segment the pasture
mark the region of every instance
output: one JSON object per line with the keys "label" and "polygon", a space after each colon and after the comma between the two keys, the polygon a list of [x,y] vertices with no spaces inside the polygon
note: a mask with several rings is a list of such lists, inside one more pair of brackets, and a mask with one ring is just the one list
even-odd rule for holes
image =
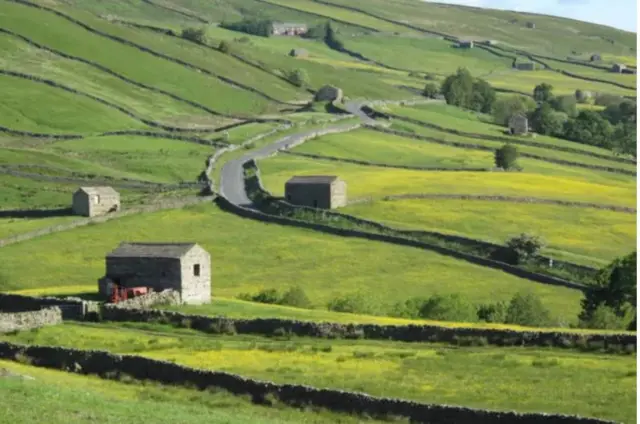
{"label": "pasture", "polygon": [[[634,356],[616,356],[582,353],[554,349],[471,347],[460,348],[433,344],[361,340],[324,340],[301,338],[282,339],[253,336],[222,336],[200,335],[184,330],[175,330],[160,326],[128,324],[84,325],[66,324],[0,338],[28,344],[50,344],[87,349],[105,349],[119,353],[132,353],[158,359],[172,360],[189,366],[232,372],[253,378],[266,379],[281,383],[298,383],[356,391],[428,402],[504,410],[557,412],[612,419],[629,422],[635,415],[635,385],[636,365]],[[429,375],[429,383],[425,384],[424,375]]]}
{"label": "pasture", "polygon": [[[575,323],[581,295],[578,291],[536,283],[495,270],[470,264],[428,251],[376,242],[330,236],[317,232],[246,220],[221,211],[208,203],[182,209],[124,217],[98,225],[79,228],[4,247],[2,256],[8,259],[2,271],[3,275],[1,290],[17,290],[92,285],[104,273],[104,256],[124,240],[171,241],[195,241],[209,251],[215,264],[212,280],[214,296],[231,297],[271,288],[282,289],[295,285],[303,286],[315,309],[325,309],[328,302],[336,297],[363,291],[371,294],[370,301],[381,311],[386,311],[397,302],[416,296],[426,296],[436,293],[462,293],[477,303],[509,300],[516,292],[530,290],[539,295],[558,323]],[[397,290],[397,281],[402,281],[402,291]],[[251,256],[247,256],[247,246],[251,246]]]}

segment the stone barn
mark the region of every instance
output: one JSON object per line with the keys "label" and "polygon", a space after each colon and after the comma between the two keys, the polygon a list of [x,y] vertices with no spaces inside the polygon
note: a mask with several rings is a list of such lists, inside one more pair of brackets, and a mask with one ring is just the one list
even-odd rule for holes
{"label": "stone barn", "polygon": [[341,101],[343,97],[343,93],[342,89],[329,85],[325,85],[318,90],[315,95],[314,98],[315,101]]}
{"label": "stone barn", "polygon": [[626,65],[622,64],[614,64],[612,67],[611,71],[617,73],[621,73],[626,69]]}
{"label": "stone barn", "polygon": [[286,182],[285,187],[285,200],[291,204],[311,207],[325,209],[333,209],[347,205],[347,187],[346,182],[335,176],[295,176]]}
{"label": "stone barn", "polygon": [[526,22],[526,27],[530,29],[534,29],[536,28],[536,24],[533,22]]}
{"label": "stone barn", "polygon": [[298,23],[273,23],[272,35],[296,36],[306,34],[308,29],[306,24]]}
{"label": "stone barn", "polygon": [[528,121],[527,117],[521,114],[515,114],[510,118],[509,123],[509,133],[513,135],[520,135],[527,134],[529,129],[528,126]]}
{"label": "stone barn", "polygon": [[132,243],[124,242],[106,256],[105,264],[106,268],[105,276],[98,281],[99,291],[102,296],[107,297],[111,294],[112,283],[124,287],[147,287],[157,292],[169,289],[177,291],[180,295],[183,303],[192,304],[198,304],[211,303],[211,261],[209,253],[196,243]]}
{"label": "stone barn", "polygon": [[111,187],[81,187],[72,195],[72,210],[75,215],[91,217],[108,213],[115,212],[120,210],[120,194]]}
{"label": "stone barn", "polygon": [[590,61],[593,62],[597,61],[601,61],[601,55],[599,54],[594,54],[590,57]]}
{"label": "stone barn", "polygon": [[299,48],[295,48],[290,51],[289,56],[294,57],[299,57],[304,58],[309,56],[309,54],[307,50],[305,49]]}
{"label": "stone barn", "polygon": [[469,49],[474,47],[474,41],[467,40],[463,40],[458,43],[458,48],[462,48]]}
{"label": "stone barn", "polygon": [[515,64],[515,68],[518,70],[528,71],[532,71],[535,70],[535,64],[532,62],[520,62]]}

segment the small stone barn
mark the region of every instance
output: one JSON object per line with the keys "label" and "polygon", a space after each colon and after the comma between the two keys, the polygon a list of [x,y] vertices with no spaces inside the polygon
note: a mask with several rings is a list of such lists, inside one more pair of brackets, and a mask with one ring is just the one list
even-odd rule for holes
{"label": "small stone barn", "polygon": [[285,187],[285,200],[292,204],[324,209],[333,209],[347,205],[347,183],[336,176],[295,176],[286,182]]}
{"label": "small stone barn", "polygon": [[528,121],[527,117],[521,114],[514,114],[509,120],[509,130],[510,134],[515,135],[520,135],[527,134],[529,129],[528,126]]}
{"label": "small stone barn", "polygon": [[599,61],[601,60],[601,55],[599,54],[593,54],[590,58],[591,63],[592,62]]}
{"label": "small stone barn", "polygon": [[531,29],[535,29],[536,28],[536,24],[533,22],[526,22],[526,27]]}
{"label": "small stone barn", "polygon": [[72,210],[75,215],[91,217],[117,211],[120,210],[120,194],[112,188],[106,187],[81,187],[72,195]]}
{"label": "small stone barn", "polygon": [[461,40],[463,41],[459,41],[458,46],[460,48],[473,48],[474,46],[474,41],[468,40]]}
{"label": "small stone barn", "polygon": [[169,289],[179,292],[183,303],[192,304],[198,304],[211,303],[211,261],[209,253],[196,243],[132,243],[124,242],[106,256],[105,263],[106,268],[105,276],[98,280],[99,293],[107,298],[111,293],[113,283],[122,287],[147,287],[157,292]]}
{"label": "small stone barn", "polygon": [[613,65],[611,71],[617,73],[621,73],[626,69],[626,65],[617,63]]}
{"label": "small stone barn", "polygon": [[299,48],[295,48],[290,51],[289,56],[296,57],[302,57],[300,58],[308,57],[309,55],[308,51],[305,49]]}
{"label": "small stone barn", "polygon": [[518,62],[520,63],[516,63],[515,68],[518,70],[531,71],[535,70],[535,64],[532,62]]}

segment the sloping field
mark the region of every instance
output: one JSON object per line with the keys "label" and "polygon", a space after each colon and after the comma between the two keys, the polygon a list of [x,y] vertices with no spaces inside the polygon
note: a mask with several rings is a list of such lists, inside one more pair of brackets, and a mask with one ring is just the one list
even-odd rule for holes
{"label": "sloping field", "polygon": [[263,180],[267,189],[278,195],[283,195],[285,181],[295,175],[338,175],[347,182],[350,198],[378,198],[386,195],[412,193],[473,194],[543,197],[547,198],[599,203],[635,207],[636,188],[633,182],[613,185],[604,183],[597,183],[569,177],[523,173],[485,172],[430,172],[372,167],[286,156],[276,156],[259,162]]}
{"label": "sloping field", "polygon": [[[385,310],[397,302],[416,296],[427,296],[434,293],[462,293],[479,303],[511,298],[516,291],[532,290],[540,296],[560,322],[573,322],[578,312],[581,295],[578,291],[535,283],[494,270],[471,264],[427,251],[375,242],[324,235],[317,232],[254,222],[221,212],[212,205],[206,204],[179,210],[165,211],[121,218],[98,225],[79,228],[4,247],[2,251],[7,262],[2,271],[5,277],[0,290],[11,290],[93,284],[104,273],[104,255],[124,240],[155,240],[196,241],[210,252],[215,265],[212,282],[214,296],[236,296],[242,293],[255,293],[264,288],[282,289],[292,285],[301,285],[315,306],[324,310],[328,301],[337,296],[364,290],[371,294],[371,301]],[[402,291],[397,290],[397,281],[402,281]],[[246,246],[252,246],[249,261]]]}
{"label": "sloping field", "polygon": [[[298,338],[288,341],[252,336],[201,336],[188,332],[151,327],[151,331],[114,325],[100,326],[68,325],[44,328],[36,333],[25,333],[1,338],[32,344],[53,344],[86,349],[105,349],[119,353],[132,353],[158,359],[169,359],[188,366],[232,372],[251,377],[283,383],[300,383],[428,402],[505,410],[558,412],[628,421],[635,415],[634,392],[636,365],[634,356],[608,356],[559,350],[520,348],[460,348],[418,343],[381,342],[365,340],[325,340]],[[425,384],[424,375],[429,375],[429,383]]]}

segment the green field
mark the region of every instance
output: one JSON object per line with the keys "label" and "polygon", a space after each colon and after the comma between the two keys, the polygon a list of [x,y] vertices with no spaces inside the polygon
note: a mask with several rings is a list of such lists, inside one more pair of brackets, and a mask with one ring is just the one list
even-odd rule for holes
{"label": "green field", "polygon": [[[361,423],[361,419],[344,414],[331,413],[324,411],[302,411],[281,406],[269,407],[253,405],[248,398],[238,397],[224,391],[212,390],[201,392],[195,390],[149,383],[124,382],[110,381],[91,376],[78,375],[6,361],[0,361],[0,391],[3,401],[0,410],[9,423],[28,424],[40,421],[45,415],[48,422],[54,424],[78,424],[92,422],[99,418],[101,422],[141,424],[151,422],[161,424],[179,423],[192,424],[219,422],[238,424],[249,422],[263,424],[298,423]],[[3,369],[14,375],[3,376]],[[379,422],[374,420],[366,420],[372,423]]]}
{"label": "green field", "polygon": [[[415,296],[424,296],[435,293],[463,293],[478,303],[511,298],[516,291],[534,290],[552,311],[558,322],[574,322],[578,312],[581,294],[574,290],[534,283],[502,272],[478,266],[427,251],[356,239],[345,239],[316,232],[245,220],[220,211],[208,204],[181,209],[120,218],[95,226],[84,227],[43,237],[3,248],[3,254],[8,260],[2,271],[5,280],[0,289],[6,290],[87,285],[101,277],[104,270],[104,255],[124,240],[194,240],[210,252],[215,267],[212,292],[214,296],[232,297],[244,293],[255,293],[265,288],[281,288],[301,284],[316,308],[325,309],[328,301],[337,296],[365,290],[376,295],[370,298],[383,309],[388,309],[396,302]],[[402,281],[403,290],[399,292],[393,282]],[[248,263],[246,246],[251,246],[251,258]],[[318,263],[330,263],[331,267],[317,268]]]}
{"label": "green field", "polygon": [[[298,338],[283,340],[253,336],[201,336],[185,330],[172,330],[165,327],[144,325],[79,325],[68,324],[1,338],[28,344],[52,344],[87,349],[98,349],[121,353],[131,353],[159,359],[167,359],[190,366],[236,373],[249,377],[272,380],[278,383],[295,383],[365,392],[374,395],[405,398],[430,403],[441,403],[494,409],[575,414],[632,422],[635,412],[635,385],[636,365],[634,356],[608,356],[549,349],[480,347],[476,348],[455,348],[430,344],[359,340],[325,340]],[[425,383],[424,375],[429,375],[429,381]]]}

